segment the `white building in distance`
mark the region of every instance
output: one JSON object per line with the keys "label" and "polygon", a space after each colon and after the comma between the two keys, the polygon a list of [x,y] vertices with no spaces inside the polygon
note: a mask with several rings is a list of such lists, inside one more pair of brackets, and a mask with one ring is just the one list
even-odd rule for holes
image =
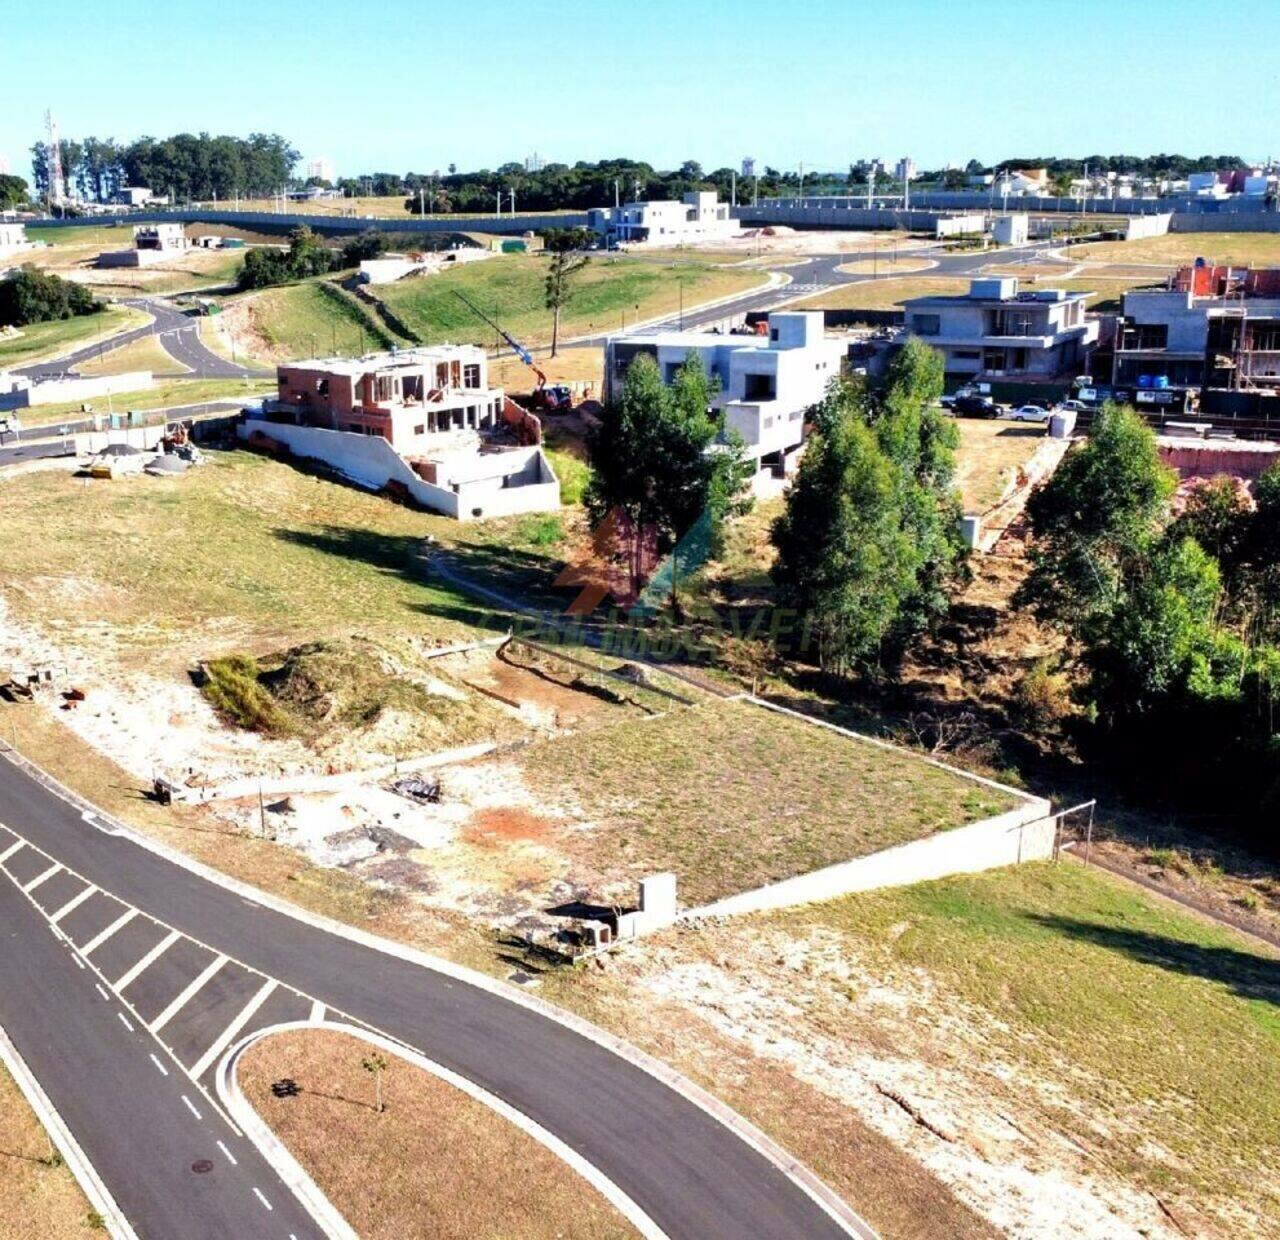
{"label": "white building in distance", "polygon": [[769,315],[765,332],[758,334],[726,334],[692,331],[623,334],[607,339],[605,363],[605,400],[609,401],[619,392],[627,370],[637,355],[646,354],[654,358],[664,382],[669,384],[692,353],[720,388],[714,404],[723,414],[725,431],[737,431],[756,465],[758,490],[767,477],[782,477],[793,466],[804,438],[805,411],[823,399],[831,380],[838,375],[847,348],[843,341],[825,336],[823,312],[805,312],[775,312]]}
{"label": "white building in distance", "polygon": [[719,202],[715,191],[696,191],[685,194],[680,201],[654,201],[632,202],[617,208],[596,209],[589,212],[589,226],[610,244],[677,245],[695,241],[731,239],[741,234],[741,222],[732,218],[729,204]]}

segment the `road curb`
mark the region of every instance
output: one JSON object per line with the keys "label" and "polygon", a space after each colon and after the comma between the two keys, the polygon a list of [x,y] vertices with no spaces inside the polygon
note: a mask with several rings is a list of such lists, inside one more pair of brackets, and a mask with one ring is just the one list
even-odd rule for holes
{"label": "road curb", "polygon": [[711,1116],[779,1170],[847,1234],[862,1240],[878,1240],[878,1233],[828,1185],[772,1138],[728,1105],[666,1063],[583,1018],[481,972],[301,908],[281,898],[218,871],[114,819],[7,745],[0,753],[75,808],[94,829],[121,836],[176,865],[243,898],[318,929],[478,988],[549,1019],[611,1052],[655,1078]]}
{"label": "road curb", "polygon": [[58,1150],[94,1209],[103,1220],[113,1240],[137,1240],[136,1234],[96,1171],[2,1026],[0,1026],[0,1058]]}
{"label": "road curb", "polygon": [[534,1120],[475,1083],[394,1039],[344,1022],[295,1021],[255,1030],[224,1055],[216,1074],[216,1089],[231,1115],[322,1226],[337,1240],[359,1240],[357,1234],[244,1095],[235,1070],[240,1057],[258,1042],[273,1035],[301,1029],[324,1030],[347,1034],[392,1054],[451,1085],[481,1103],[537,1141],[589,1183],[625,1217],[645,1240],[666,1240],[666,1235],[638,1205],[590,1162]]}

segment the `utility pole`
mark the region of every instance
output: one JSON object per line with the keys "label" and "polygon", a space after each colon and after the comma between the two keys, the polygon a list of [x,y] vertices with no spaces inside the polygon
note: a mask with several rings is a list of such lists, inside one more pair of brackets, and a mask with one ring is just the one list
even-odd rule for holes
{"label": "utility pole", "polygon": [[620,181],[615,177],[614,184],[614,206],[616,211],[620,206]]}
{"label": "utility pole", "polygon": [[496,193],[496,214],[500,216],[501,214],[501,191],[499,188]]}
{"label": "utility pole", "polygon": [[425,215],[425,197],[424,188],[420,183],[419,190],[419,217]]}
{"label": "utility pole", "polygon": [[758,206],[759,196],[759,176],[757,173],[754,178],[753,202],[753,206]]}
{"label": "utility pole", "polygon": [[515,205],[516,195],[514,189],[509,191],[510,197],[510,213],[514,218],[515,212]]}

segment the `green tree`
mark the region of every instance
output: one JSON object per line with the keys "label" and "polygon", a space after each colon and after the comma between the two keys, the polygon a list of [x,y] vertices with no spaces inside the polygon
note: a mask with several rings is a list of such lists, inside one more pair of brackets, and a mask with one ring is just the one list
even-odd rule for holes
{"label": "green tree", "polygon": [[8,174],[0,173],[0,209],[11,209],[28,202],[29,189],[28,184],[23,178]]}
{"label": "green tree", "polygon": [[572,298],[574,278],[590,263],[590,257],[581,250],[587,239],[587,229],[570,229],[566,230],[548,230],[544,235],[544,242],[550,254],[549,264],[545,282],[544,306],[553,313],[553,331],[550,357],[557,357],[561,310]]}
{"label": "green tree", "polygon": [[[744,491],[751,469],[739,439],[721,436],[709,408],[715,392],[698,358],[692,354],[666,387],[654,359],[640,354],[629,365],[620,396],[603,411],[599,423],[587,437],[592,476],[584,497],[593,528],[599,529],[607,520],[621,519],[630,536],[620,552],[626,559],[633,593],[639,593],[649,567],[644,552],[667,555],[699,522],[705,535],[702,551],[715,556],[722,546],[725,520],[750,506]],[[677,591],[684,564],[673,563],[670,591],[674,608],[680,608]]]}
{"label": "green tree", "polygon": [[83,285],[63,279],[52,273],[28,265],[0,283],[0,325],[20,326],[41,322],[66,319],[100,312],[104,307]]}
{"label": "green tree", "polygon": [[387,1059],[380,1054],[376,1053],[363,1058],[361,1062],[362,1069],[373,1077],[375,1086],[375,1109],[377,1113],[382,1114],[385,1108],[382,1093],[382,1078],[389,1065]]}

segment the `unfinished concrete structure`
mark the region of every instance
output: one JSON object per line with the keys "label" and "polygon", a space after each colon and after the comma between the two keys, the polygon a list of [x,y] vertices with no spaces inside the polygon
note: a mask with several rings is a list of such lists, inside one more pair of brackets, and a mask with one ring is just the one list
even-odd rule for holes
{"label": "unfinished concrete structure", "polygon": [[243,436],[285,446],[293,453],[322,460],[361,485],[398,490],[428,507],[462,519],[557,509],[560,485],[541,447],[541,422],[489,384],[485,351],[475,346],[440,345],[354,358],[328,358],[282,364],[277,368],[278,396],[247,416]]}
{"label": "unfinished concrete structure", "polygon": [[655,359],[664,382],[670,384],[689,356],[696,356],[719,387],[714,406],[722,412],[724,431],[739,434],[756,466],[756,490],[767,490],[769,479],[782,479],[794,463],[804,438],[804,415],[808,409],[822,399],[832,379],[838,375],[848,342],[825,336],[823,312],[771,312],[760,334],[726,334],[692,331],[637,333],[610,337],[605,345],[605,401],[614,399],[633,359],[643,353]]}

